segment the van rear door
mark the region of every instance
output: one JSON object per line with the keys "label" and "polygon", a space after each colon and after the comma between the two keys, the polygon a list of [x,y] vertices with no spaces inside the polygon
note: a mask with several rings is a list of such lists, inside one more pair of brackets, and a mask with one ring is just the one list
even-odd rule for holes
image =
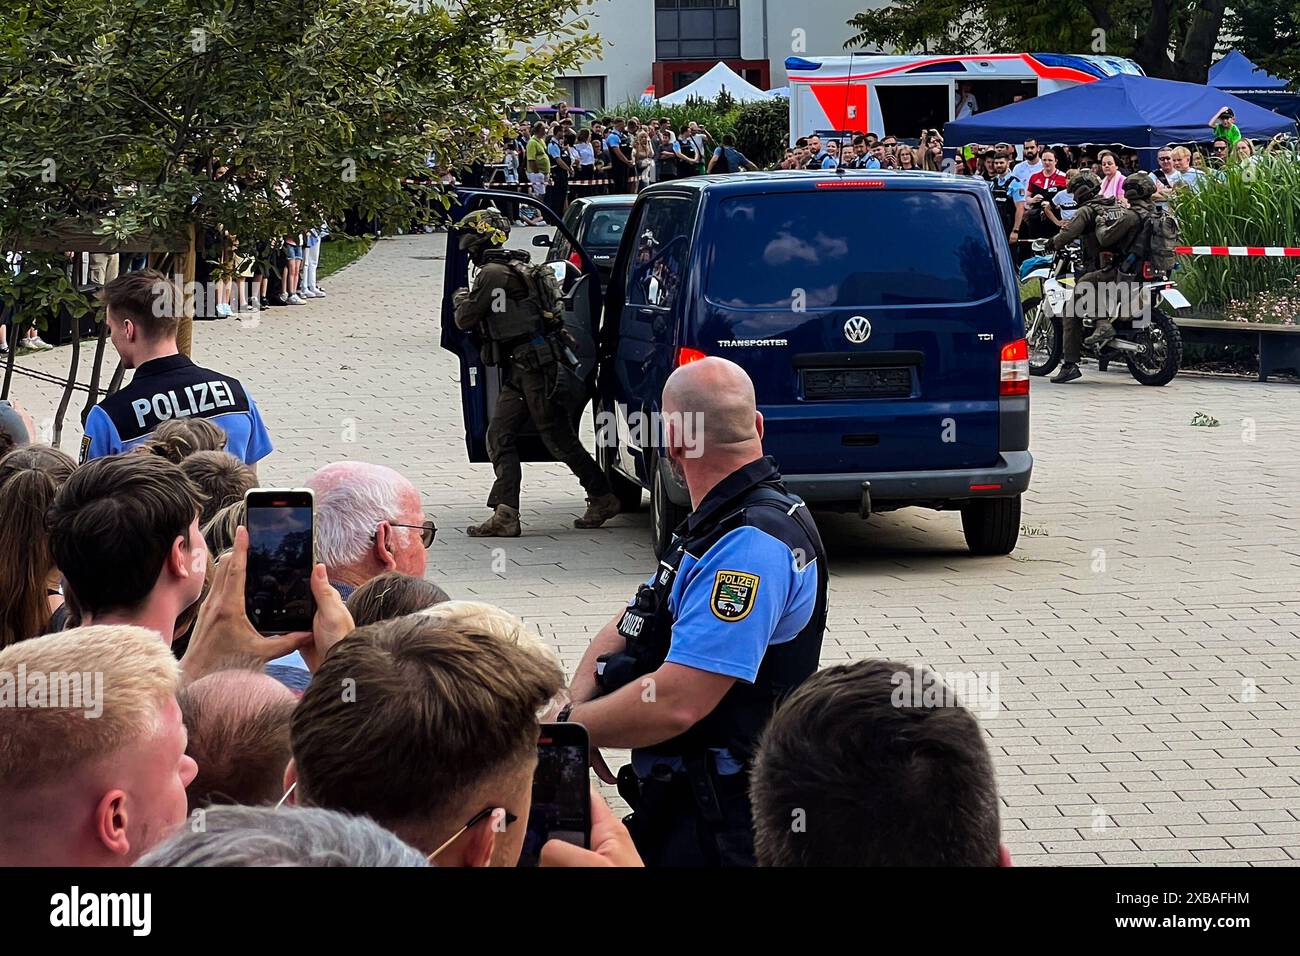
{"label": "van rear door", "polygon": [[1004,241],[990,230],[996,216],[989,195],[915,173],[874,177],[812,177],[759,192],[717,191],[707,201],[704,308],[688,318],[685,344],[736,361],[749,371],[766,424],[764,448],[777,457],[786,475],[979,468],[999,459],[999,386],[1002,348],[1024,335]]}

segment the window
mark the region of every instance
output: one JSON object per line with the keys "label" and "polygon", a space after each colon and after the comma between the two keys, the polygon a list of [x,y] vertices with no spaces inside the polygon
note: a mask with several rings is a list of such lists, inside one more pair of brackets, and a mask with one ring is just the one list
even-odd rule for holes
{"label": "window", "polygon": [[650,306],[671,309],[675,303],[684,275],[694,207],[690,199],[664,197],[647,200],[638,224],[633,256],[628,271],[627,304],[637,306]]}
{"label": "window", "polygon": [[740,57],[740,14],[738,0],[656,0],[656,60],[726,59]]}
{"label": "window", "polygon": [[971,302],[990,297],[1002,287],[990,237],[976,197],[966,192],[885,188],[881,189],[800,191],[741,197],[723,202],[719,221],[710,231],[719,237],[708,258],[707,299],[729,308],[790,309],[797,289],[802,292],[806,310]]}
{"label": "window", "polygon": [[576,76],[574,77],[558,77],[556,82],[561,98],[571,107],[594,109],[598,110],[605,108],[606,86],[606,76]]}

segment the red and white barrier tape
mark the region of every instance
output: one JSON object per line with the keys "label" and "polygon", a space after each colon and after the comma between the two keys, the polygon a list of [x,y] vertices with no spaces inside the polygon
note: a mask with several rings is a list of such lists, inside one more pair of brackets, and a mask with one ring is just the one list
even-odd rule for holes
{"label": "red and white barrier tape", "polygon": [[1245,257],[1300,257],[1300,247],[1278,246],[1261,247],[1253,246],[1183,246],[1175,248],[1176,254]]}

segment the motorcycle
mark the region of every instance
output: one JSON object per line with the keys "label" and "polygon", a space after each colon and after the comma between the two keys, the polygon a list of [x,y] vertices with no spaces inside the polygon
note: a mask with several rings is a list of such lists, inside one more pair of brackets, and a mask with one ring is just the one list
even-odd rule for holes
{"label": "motorcycle", "polygon": [[[1121,302],[1108,309],[1117,335],[1099,351],[1085,345],[1083,353],[1095,357],[1100,371],[1105,371],[1112,360],[1124,360],[1135,380],[1144,385],[1164,386],[1179,372],[1183,350],[1181,334],[1170,312],[1186,309],[1191,305],[1169,277],[1154,276],[1141,279],[1127,311]],[[1046,257],[1046,240],[1035,240],[1030,247],[1039,255],[1027,261],[1021,269],[1020,285],[1031,375],[1044,376],[1054,371],[1061,362],[1063,348],[1062,317],[1072,304],[1080,248],[1078,242]],[[1091,318],[1083,318],[1085,339],[1096,322]]]}

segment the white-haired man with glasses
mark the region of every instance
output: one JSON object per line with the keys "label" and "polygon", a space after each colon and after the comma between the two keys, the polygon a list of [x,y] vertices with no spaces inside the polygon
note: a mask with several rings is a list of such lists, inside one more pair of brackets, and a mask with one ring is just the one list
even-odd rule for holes
{"label": "white-haired man with glasses", "polygon": [[420,492],[403,476],[389,467],[356,461],[340,461],[321,467],[305,484],[315,493],[315,530],[317,559],[326,565],[329,579],[345,599],[359,586],[387,571],[395,571],[419,577],[424,575],[427,563],[426,549],[432,545],[436,529],[433,520],[424,513]]}

